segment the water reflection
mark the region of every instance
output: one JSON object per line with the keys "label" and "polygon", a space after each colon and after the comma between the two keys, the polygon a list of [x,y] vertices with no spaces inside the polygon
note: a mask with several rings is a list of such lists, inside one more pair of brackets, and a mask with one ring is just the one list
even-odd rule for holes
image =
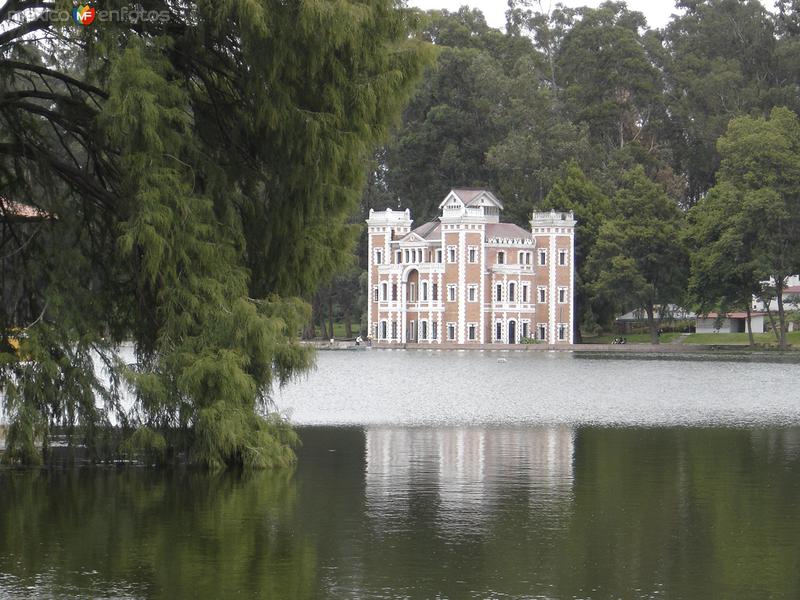
{"label": "water reflection", "polygon": [[516,489],[531,496],[531,502],[540,509],[549,503],[562,502],[571,492],[573,477],[574,429],[567,427],[502,428],[498,427],[426,428],[370,427],[365,429],[366,447],[366,497],[368,510],[380,527],[390,527],[410,512],[413,498],[425,493],[435,494],[436,524],[450,536],[483,530],[494,511],[497,500]]}
{"label": "water reflection", "polygon": [[574,428],[556,427],[431,427],[307,428],[300,431],[304,444],[296,473],[224,474],[101,470],[0,473],[0,598],[161,598],[388,599],[665,598],[687,600],[702,598],[797,599],[800,593],[800,428]]}

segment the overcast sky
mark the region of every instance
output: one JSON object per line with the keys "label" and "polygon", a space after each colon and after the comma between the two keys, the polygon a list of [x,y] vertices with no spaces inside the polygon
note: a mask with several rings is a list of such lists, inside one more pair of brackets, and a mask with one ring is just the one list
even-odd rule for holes
{"label": "overcast sky", "polygon": [[[486,17],[487,23],[491,26],[504,29],[505,25],[505,13],[507,6],[507,0],[409,0],[409,5],[425,9],[446,9],[450,11],[456,11],[460,6],[465,5],[480,9]],[[644,13],[651,28],[662,28],[670,20],[670,15],[676,12],[674,0],[627,0],[628,8]],[[603,0],[560,0],[563,5],[571,7],[589,6],[596,7],[601,4]],[[557,1],[543,0],[542,5],[546,10],[551,3],[554,7]]]}

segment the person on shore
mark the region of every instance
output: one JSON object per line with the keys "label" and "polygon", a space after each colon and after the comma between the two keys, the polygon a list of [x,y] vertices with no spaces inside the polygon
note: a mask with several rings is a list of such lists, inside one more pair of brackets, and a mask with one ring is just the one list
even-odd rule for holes
{"label": "person on shore", "polygon": [[360,335],[358,336],[357,336],[355,340],[356,346],[360,346],[363,341],[362,337]]}

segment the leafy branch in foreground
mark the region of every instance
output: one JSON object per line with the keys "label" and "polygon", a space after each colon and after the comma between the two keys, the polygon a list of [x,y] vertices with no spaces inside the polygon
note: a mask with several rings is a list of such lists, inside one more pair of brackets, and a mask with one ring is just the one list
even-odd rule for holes
{"label": "leafy branch in foreground", "polygon": [[[3,219],[2,251],[14,257],[3,262],[0,366],[10,424],[7,459],[23,463],[38,462],[55,425],[82,433],[91,447],[96,429],[117,420],[132,436],[127,446],[161,454],[185,450],[192,462],[214,468],[235,464],[258,468],[291,462],[294,435],[287,425],[268,415],[270,390],[311,366],[312,357],[296,340],[309,309],[298,297],[310,295],[321,275],[346,263],[358,232],[346,221],[357,204],[363,180],[363,163],[400,113],[430,57],[428,47],[408,36],[414,24],[391,0],[286,3],[275,0],[205,3],[145,2],[144,10],[166,11],[166,20],[97,22],[87,29],[42,20],[40,4],[22,1],[0,16],[3,37],[0,50],[0,189],[5,196],[36,206],[47,217],[34,224]],[[114,350],[127,338],[134,340],[138,363],[132,368],[119,363]],[[132,383],[136,395],[132,408],[123,403],[122,382]],[[95,371],[101,362],[109,373],[108,382]]]}

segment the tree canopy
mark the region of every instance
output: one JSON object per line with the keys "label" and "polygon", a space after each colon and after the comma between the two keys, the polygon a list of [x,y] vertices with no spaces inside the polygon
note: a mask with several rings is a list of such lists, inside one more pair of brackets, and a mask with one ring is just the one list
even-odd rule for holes
{"label": "tree canopy", "polygon": [[[99,426],[115,420],[130,433],[130,448],[140,444],[164,454],[185,452],[192,462],[213,467],[227,465],[268,466],[290,462],[293,435],[285,425],[268,416],[270,390],[309,366],[312,357],[296,340],[310,312],[299,296],[309,297],[319,278],[347,263],[358,231],[347,221],[357,206],[364,179],[363,164],[400,114],[431,55],[427,45],[413,37],[414,16],[388,0],[286,3],[275,0],[238,0],[209,4],[146,2],[143,9],[165,15],[158,19],[97,21],[88,27],[46,18],[61,6],[23,0],[9,0],[0,11],[0,188],[5,195],[38,207],[50,216],[35,228],[9,223],[4,241],[17,259],[3,263],[4,301],[0,324],[4,338],[17,337],[21,349],[0,354],[10,427],[7,458],[35,462],[55,426],[78,427],[88,441]],[[135,341],[137,364],[120,365],[113,350],[127,338]],[[132,410],[122,406],[121,381],[133,384],[136,398]],[[111,371],[109,386],[96,376],[92,364],[99,361]],[[124,2],[112,2],[108,9],[127,7]],[[179,442],[169,432],[183,432]]]}

